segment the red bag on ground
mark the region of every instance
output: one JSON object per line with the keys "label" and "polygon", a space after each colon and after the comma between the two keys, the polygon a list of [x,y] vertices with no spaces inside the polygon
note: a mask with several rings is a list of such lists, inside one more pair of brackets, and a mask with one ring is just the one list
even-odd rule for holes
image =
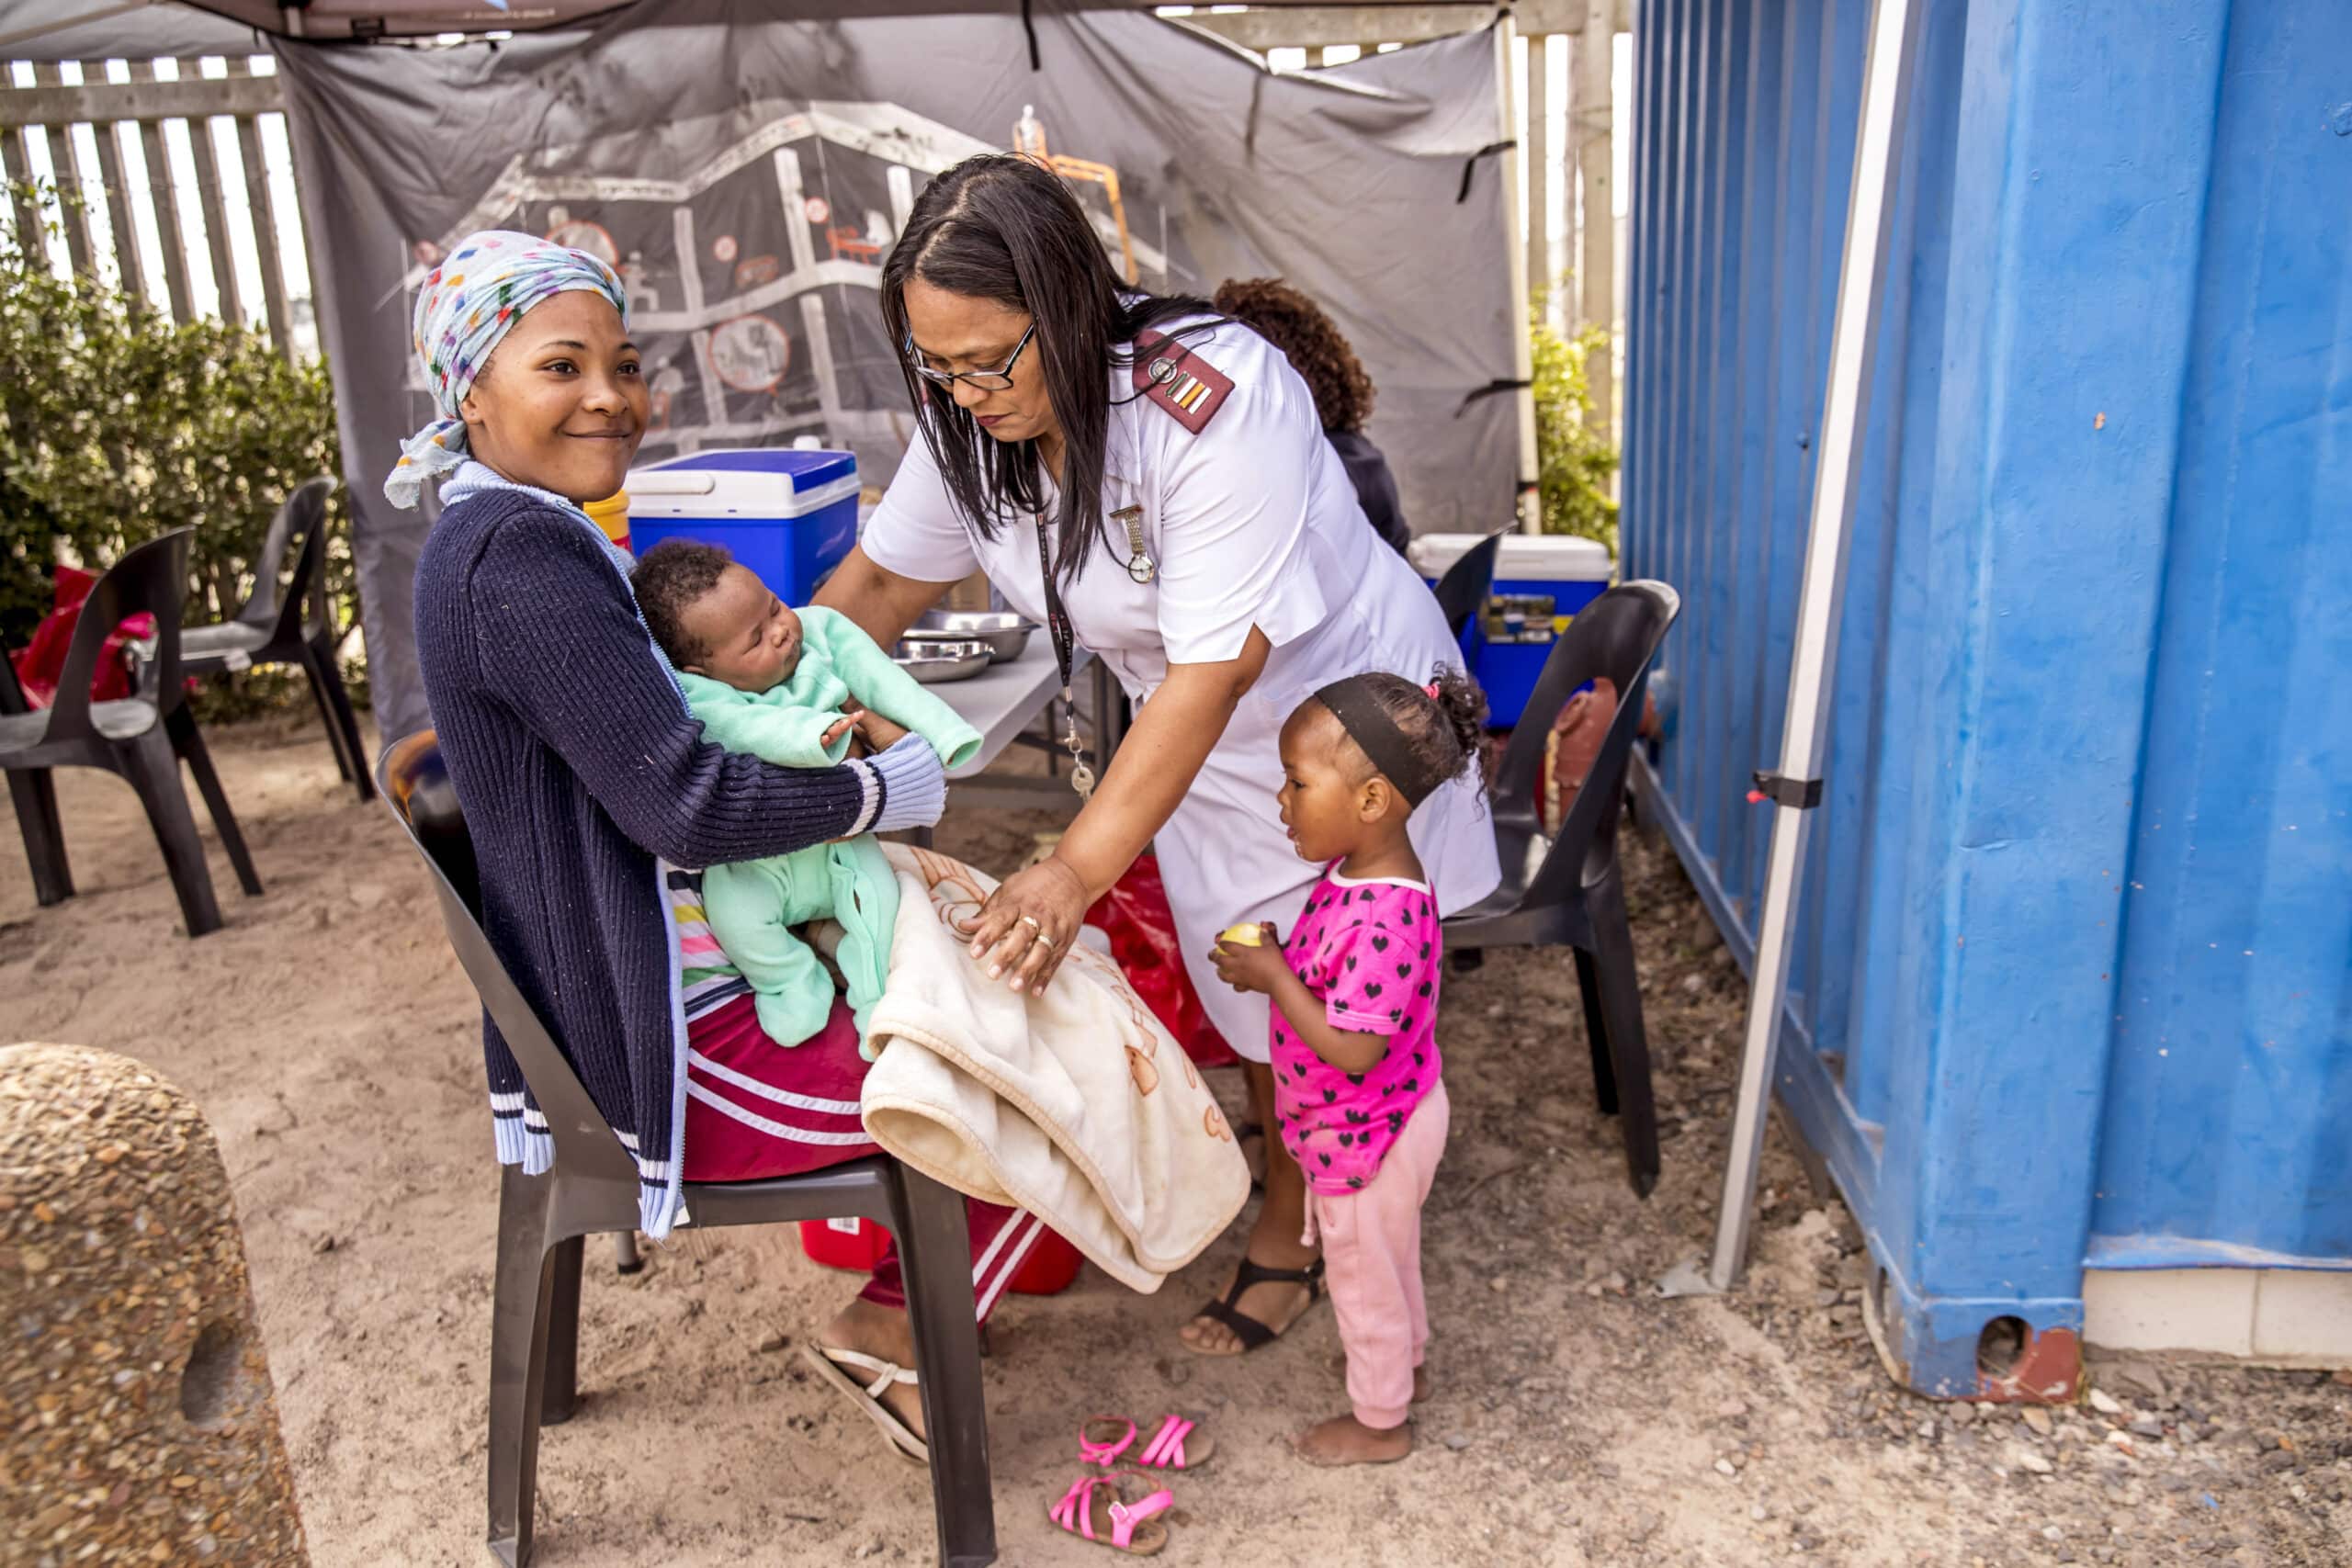
{"label": "red bag on ground", "polygon": [[1110,892],[1089,910],[1085,922],[1104,931],[1111,940],[1113,955],[1126,978],[1196,1066],[1204,1067],[1232,1065],[1239,1060],[1209,1019],[1190,981],[1155,856],[1148,852],[1138,858]]}
{"label": "red bag on ground", "polygon": [[[54,609],[40,623],[26,647],[10,654],[18,682],[30,705],[40,709],[51,705],[78,620],[81,606],[96,581],[96,575],[64,565],[56,566]],[[107,639],[93,679],[91,695],[94,701],[117,700],[133,695],[130,643],[154,636],[153,616],[143,613],[127,618]]]}

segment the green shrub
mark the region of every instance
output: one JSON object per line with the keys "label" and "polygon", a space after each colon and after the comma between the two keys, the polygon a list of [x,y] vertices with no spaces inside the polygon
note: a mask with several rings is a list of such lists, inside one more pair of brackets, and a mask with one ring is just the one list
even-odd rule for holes
{"label": "green shrub", "polygon": [[[59,277],[43,254],[0,246],[0,641],[19,648],[52,604],[51,570],[60,560],[98,570],[133,546],[175,526],[194,525],[186,624],[201,626],[232,615],[252,591],[257,555],[277,506],[300,483],[318,473],[341,473],[331,385],[323,363],[290,364],[264,334],[210,319],[175,325],[144,304],[86,276]],[[331,502],[326,574],[338,632],[355,623],[357,607],[346,511],[339,490]],[[238,713],[269,704],[300,682],[270,671],[211,683],[202,705],[209,713]]]}
{"label": "green shrub", "polygon": [[1569,340],[1547,326],[1540,297],[1532,310],[1533,397],[1536,413],[1540,486],[1544,532],[1595,538],[1615,554],[1618,542],[1618,505],[1609,488],[1621,460],[1616,445],[1587,423],[1591,400],[1586,368],[1588,355],[1611,353],[1610,336],[1602,327],[1591,327]]}

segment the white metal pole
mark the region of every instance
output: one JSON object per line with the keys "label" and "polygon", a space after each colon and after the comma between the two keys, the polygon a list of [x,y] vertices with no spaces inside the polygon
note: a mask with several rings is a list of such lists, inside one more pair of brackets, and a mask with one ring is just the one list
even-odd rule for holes
{"label": "white metal pole", "polygon": [[1514,377],[1522,384],[1516,396],[1519,433],[1519,469],[1516,479],[1523,532],[1535,535],[1543,531],[1541,492],[1534,486],[1540,470],[1533,396],[1529,287],[1520,187],[1521,153],[1517,146],[1517,100],[1513,66],[1514,24],[1508,10],[1498,18],[1494,28],[1497,54],[1498,126],[1496,140],[1508,145],[1501,155],[1500,175],[1504,197],[1510,291],[1513,311]]}
{"label": "white metal pole", "polygon": [[1547,294],[1546,318],[1550,319],[1554,283],[1550,252],[1551,208],[1549,200],[1549,175],[1554,158],[1549,131],[1548,58],[1552,36],[1536,30],[1525,36],[1527,62],[1525,109],[1526,136],[1521,148],[1523,164],[1528,171],[1526,216],[1526,272],[1532,306],[1536,291]]}
{"label": "white metal pole", "polygon": [[1735,1122],[1709,1283],[1719,1292],[1736,1284],[1746,1264],[1761,1146],[1770,1100],[1811,804],[1819,792],[1863,418],[1878,323],[1876,304],[1884,273],[1895,186],[1896,155],[1905,110],[1919,0],[1872,0],[1855,157],[1782,738],[1766,881],[1761,901]]}
{"label": "white metal pole", "polygon": [[1616,0],[1587,0],[1584,30],[1574,41],[1571,132],[1584,203],[1577,266],[1579,294],[1574,316],[1578,330],[1598,324],[1610,337],[1610,345],[1588,357],[1586,368],[1591,398],[1587,423],[1605,439],[1614,436],[1615,364],[1619,318],[1613,178],[1613,47]]}

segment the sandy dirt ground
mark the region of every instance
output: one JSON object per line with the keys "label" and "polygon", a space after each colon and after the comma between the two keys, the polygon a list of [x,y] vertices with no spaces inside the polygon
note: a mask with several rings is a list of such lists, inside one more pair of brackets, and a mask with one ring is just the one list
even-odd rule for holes
{"label": "sandy dirt ground", "polygon": [[[1859,1322],[1867,1257],[1842,1210],[1811,1192],[1787,1148],[1770,1150],[1758,1266],[1735,1296],[1662,1301],[1651,1281],[1706,1242],[1717,1196],[1744,989],[1669,853],[1637,838],[1627,855],[1667,1145],[1665,1180],[1646,1203],[1627,1190],[1615,1127],[1595,1113],[1572,969],[1564,954],[1504,953],[1449,985],[1444,1024],[1455,1128],[1425,1232],[1436,1395],[1419,1414],[1419,1451],[1391,1468],[1328,1473],[1290,1458],[1290,1433],[1344,1406],[1331,1313],[1320,1307],[1277,1346],[1240,1360],[1194,1358],[1174,1334],[1237,1256],[1238,1231],[1149,1298],[1088,1273],[1064,1296],[1008,1301],[986,1371],[1002,1560],[1022,1565],[1106,1561],[1051,1528],[1044,1513],[1075,1474],[1072,1429],[1091,1411],[1199,1410],[1223,1447],[1213,1465],[1179,1481],[1170,1561],[1216,1564],[1704,1564],[2345,1563],[2352,1553],[2352,1388],[2325,1375],[2129,1362],[2097,1368],[2116,1409],[2040,1412],[1918,1401],[1889,1384]],[[0,1036],[100,1045],[153,1063],[203,1104],[229,1160],[313,1557],[320,1565],[481,1563],[485,1390],[495,1189],[473,997],[446,944],[422,871],[382,809],[340,787],[317,726],[286,720],[217,733],[214,749],[269,890],[243,899],[214,848],[227,929],[190,942],[129,788],[92,773],[58,775],[80,897],[39,911],[10,827],[0,848]],[[804,1259],[788,1233],[686,1235],[627,1280],[592,1243],[582,1338],[582,1409],[540,1450],[542,1564],[923,1563],[933,1552],[927,1483],[790,1353],[854,1284]],[[943,828],[941,847],[1001,873],[1048,819],[967,812]]]}

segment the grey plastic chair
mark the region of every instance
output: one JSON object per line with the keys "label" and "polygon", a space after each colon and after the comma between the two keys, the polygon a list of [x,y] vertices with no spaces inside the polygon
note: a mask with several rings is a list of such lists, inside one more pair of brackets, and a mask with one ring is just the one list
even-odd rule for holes
{"label": "grey plastic chair", "polygon": [[[1443,922],[1449,953],[1507,946],[1571,946],[1575,951],[1598,1101],[1603,1114],[1621,1115],[1630,1179],[1636,1193],[1646,1198],[1660,1173],[1659,1144],[1638,980],[1616,842],[1631,751],[1642,717],[1646,681],[1661,640],[1679,615],[1679,594],[1664,583],[1641,580],[1613,588],[1578,612],[1555,645],[1495,774],[1492,807],[1504,883],[1493,896]],[[1561,827],[1531,874],[1530,848],[1540,837],[1539,770],[1555,721],[1571,695],[1595,679],[1608,679],[1619,695],[1615,716]]]}
{"label": "grey plastic chair", "polygon": [[[183,666],[188,675],[206,676],[259,665],[295,665],[303,670],[343,779],[354,784],[363,804],[374,794],[361,737],[334,653],[333,616],[324,584],[326,503],[336,481],[322,475],[304,483],[278,508],[254,566],[255,586],[253,594],[231,620],[183,632]],[[281,595],[277,575],[291,548],[297,552],[288,582]]]}
{"label": "grey plastic chair", "polygon": [[[163,851],[189,937],[207,935],[222,924],[211,878],[177,768],[185,761],[198,785],[244,893],[258,897],[264,890],[186,699],[180,655],[182,602],[187,590],[191,530],[182,527],[130,549],[99,578],[82,604],[51,707],[32,710],[5,657],[0,657],[0,768],[6,772],[39,904],[50,907],[74,893],[50,770],[65,766],[96,767],[127,780],[137,793]],[[154,655],[143,663],[139,692],[131,697],[95,702],[90,694],[105,641],[126,618],[142,612],[155,618]]]}
{"label": "grey plastic chair", "polygon": [[[539,1428],[568,1420],[577,1408],[578,1325],[585,1235],[604,1232],[633,1236],[639,1213],[639,1172],[533,1009],[503,968],[479,922],[479,884],[471,842],[432,731],[420,732],[387,748],[377,767],[381,795],[430,869],[449,940],[545,1114],[557,1149],[551,1170],[533,1178],[515,1167],[502,1168],[492,1337],[488,1480],[489,1546],[499,1562],[520,1568],[531,1558]],[[951,1190],[888,1158],[874,1157],[775,1181],[684,1184],[686,1222],[702,1228],[855,1216],[886,1225],[899,1241],[927,1436],[940,1562],[947,1568],[982,1568],[997,1559],[985,1413],[964,1199]]]}

